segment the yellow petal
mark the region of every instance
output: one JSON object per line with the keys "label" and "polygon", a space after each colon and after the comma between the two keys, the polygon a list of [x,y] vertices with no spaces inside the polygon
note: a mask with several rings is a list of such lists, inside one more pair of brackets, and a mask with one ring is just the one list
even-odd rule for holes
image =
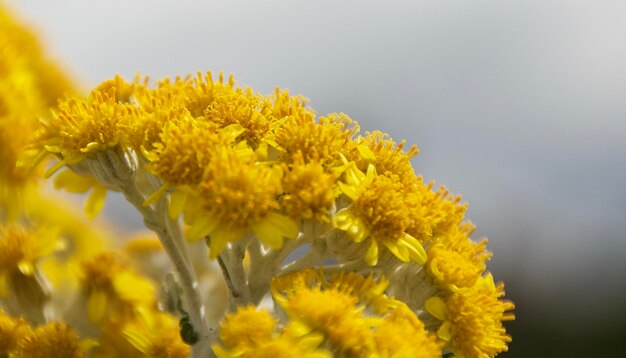
{"label": "yellow petal", "polygon": [[447,315],[448,309],[446,304],[440,297],[434,296],[425,301],[424,306],[427,312],[429,312],[431,315],[440,320],[445,320]]}
{"label": "yellow petal", "polygon": [[371,164],[369,164],[366,173],[366,177],[368,178],[372,178],[376,176],[377,176],[377,172],[375,166]]}
{"label": "yellow petal", "polygon": [[145,334],[141,331],[133,327],[126,327],[122,332],[122,334],[127,340],[130,343],[138,350],[143,353],[149,353],[151,345],[151,339]]}
{"label": "yellow petal", "polygon": [[216,258],[224,249],[229,242],[233,242],[239,240],[245,233],[243,230],[225,226],[223,225],[219,225],[211,232],[209,242],[209,258]]}
{"label": "yellow petal", "polygon": [[405,246],[409,251],[410,258],[418,264],[422,265],[426,262],[427,258],[427,254],[422,244],[416,239],[410,235],[405,233],[401,239]]}
{"label": "yellow petal", "polygon": [[99,185],[93,186],[93,188],[85,203],[85,211],[87,218],[92,219],[96,217],[100,212],[104,205],[106,197],[106,187]]}
{"label": "yellow petal", "polygon": [[341,192],[350,198],[350,199],[354,201],[358,199],[358,195],[356,187],[351,185],[348,185],[342,182],[337,182],[338,186]]}
{"label": "yellow petal", "polygon": [[383,243],[394,255],[395,256],[399,259],[404,262],[408,262],[410,257],[408,249],[404,246],[400,246],[396,243],[387,241],[383,241]]}
{"label": "yellow petal", "polygon": [[95,290],[88,296],[87,307],[87,311],[89,320],[93,323],[98,324],[103,320],[107,310],[107,298],[106,293],[100,290]]}
{"label": "yellow petal", "polygon": [[203,215],[195,220],[190,227],[186,235],[186,239],[190,242],[194,242],[204,238],[206,236],[216,228],[219,222],[213,215]]}
{"label": "yellow petal", "polygon": [[364,159],[371,160],[375,160],[375,156],[374,152],[366,145],[360,144],[356,146],[359,153]]}
{"label": "yellow petal", "polygon": [[175,220],[179,217],[183,210],[185,206],[187,199],[188,195],[186,192],[179,190],[174,190],[170,196],[170,202],[168,208],[168,214],[171,220]]}
{"label": "yellow petal", "polygon": [[[290,321],[288,325],[285,327],[284,332],[289,335],[291,335],[295,337],[303,337],[310,334],[313,328],[313,327],[310,326],[298,321],[294,320],[295,321]],[[316,336],[318,335],[314,335],[312,336]]]}
{"label": "yellow petal", "polygon": [[60,160],[62,161],[57,162],[44,173],[44,178],[46,179],[52,176],[53,175],[61,168],[66,164],[65,160]]}
{"label": "yellow petal", "polygon": [[85,193],[92,187],[94,183],[94,178],[81,176],[77,174],[70,170],[64,170],[54,177],[54,185],[55,189],[60,189],[62,188],[71,193]]}
{"label": "yellow petal", "polygon": [[161,198],[168,188],[168,185],[163,185],[157,190],[148,196],[142,204],[143,208],[151,205],[155,203]]}
{"label": "yellow petal", "polygon": [[18,268],[20,272],[26,276],[30,276],[32,275],[34,271],[34,267],[32,263],[26,260],[22,260],[18,262]]}
{"label": "yellow petal", "polygon": [[353,212],[348,209],[343,209],[336,213],[333,219],[333,223],[336,229],[345,231],[349,229],[353,225],[354,217]]}
{"label": "yellow petal", "polygon": [[236,124],[231,124],[225,127],[220,130],[220,134],[229,139],[230,140],[234,140],[240,135],[245,132],[245,128],[240,124],[234,123]]}
{"label": "yellow petal", "polygon": [[99,342],[97,340],[91,339],[83,339],[79,344],[80,351],[83,353],[86,353],[93,348],[97,346],[99,346]]}
{"label": "yellow petal", "polygon": [[127,272],[122,272],[116,275],[113,280],[113,286],[117,294],[121,299],[132,302],[137,302],[150,303],[154,295],[154,286],[148,281],[130,272],[126,271]]}
{"label": "yellow petal", "polygon": [[299,233],[298,223],[287,217],[276,213],[270,213],[262,220],[252,225],[251,228],[261,241],[269,245],[273,248],[278,249],[282,248],[284,238],[295,239]]}
{"label": "yellow petal", "polygon": [[366,252],[365,261],[369,266],[374,266],[377,264],[378,258],[378,253],[379,251],[377,241],[372,239],[371,242],[370,246]]}
{"label": "yellow petal", "polygon": [[366,177],[366,175],[360,171],[360,170],[353,166],[351,166],[346,172],[346,181],[349,185],[358,186]]}
{"label": "yellow petal", "polygon": [[452,338],[452,324],[449,322],[444,322],[437,331],[437,336],[441,339],[445,341],[450,341]]}

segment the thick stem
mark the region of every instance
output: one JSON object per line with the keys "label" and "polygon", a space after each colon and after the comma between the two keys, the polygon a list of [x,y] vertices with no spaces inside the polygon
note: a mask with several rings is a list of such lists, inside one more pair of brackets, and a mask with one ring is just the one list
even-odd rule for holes
{"label": "thick stem", "polygon": [[264,253],[261,247],[262,243],[255,239],[249,246],[251,262],[248,275],[248,279],[251,295],[251,302],[255,305],[259,303],[269,290],[269,286],[272,279],[279,270],[281,264],[294,249],[309,241],[301,234],[294,240],[287,240],[281,250],[272,250]]}
{"label": "thick stem", "polygon": [[276,272],[276,276],[284,275],[286,274],[295,272],[303,269],[313,267],[315,264],[320,262],[320,256],[318,252],[314,251],[309,251],[304,255],[286,266],[282,267]]}
{"label": "thick stem", "polygon": [[246,247],[252,238],[248,237],[233,244],[230,248],[223,251],[218,257],[218,263],[221,269],[228,288],[229,296],[229,311],[235,311],[237,307],[251,303],[250,296],[250,290],[243,265],[243,261]]}
{"label": "thick stem", "polygon": [[[146,227],[156,233],[160,241],[179,275],[184,300],[187,305],[186,309],[191,323],[198,334],[199,340],[191,346],[191,358],[198,358],[214,357],[210,344],[215,340],[213,331],[208,325],[201,297],[197,289],[196,276],[189,257],[185,249],[181,249],[181,245],[185,245],[181,241],[182,236],[178,223],[168,219],[167,210],[159,210],[161,215],[150,207],[143,206],[144,198],[132,181],[121,187],[126,198],[143,216]],[[166,197],[162,197],[157,205],[161,209],[166,208]]]}

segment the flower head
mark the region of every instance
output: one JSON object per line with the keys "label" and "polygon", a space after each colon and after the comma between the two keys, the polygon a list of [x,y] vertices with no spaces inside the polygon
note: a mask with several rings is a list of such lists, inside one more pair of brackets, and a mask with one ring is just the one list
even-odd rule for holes
{"label": "flower head", "polygon": [[394,307],[384,318],[381,324],[377,326],[374,338],[376,343],[376,351],[379,357],[403,357],[408,358],[413,357],[418,358],[437,357],[441,357],[442,343],[438,342],[433,334],[431,334],[425,329],[424,325],[417,317],[407,306],[400,302],[391,300]]}
{"label": "flower head", "polygon": [[353,201],[348,207],[337,212],[334,218],[334,225],[337,229],[345,231],[352,240],[358,243],[369,238],[369,248],[365,258],[366,262],[372,266],[376,264],[378,260],[379,245],[383,245],[395,256],[403,262],[415,261],[421,264],[425,261],[426,256],[423,247],[417,240],[407,233],[407,229],[410,225],[413,213],[407,201],[411,194],[407,192],[397,176],[378,175],[373,165],[369,165],[366,174],[355,168],[350,168],[346,173],[346,183],[339,183],[340,190]]}
{"label": "flower head", "polygon": [[53,322],[43,326],[39,327],[33,330],[19,341],[18,346],[19,356],[37,358],[83,358],[85,351],[85,346],[80,341],[77,335],[67,324],[58,322]]}
{"label": "flower head", "polygon": [[4,310],[0,309],[0,351],[4,354],[13,352],[17,347],[19,340],[30,331],[30,328],[25,320],[21,318],[15,318],[8,315]]}
{"label": "flower head", "polygon": [[42,230],[38,232],[28,230],[16,225],[11,225],[0,229],[0,283],[6,284],[6,277],[12,272],[19,272],[24,275],[29,276],[34,274],[37,262],[41,259],[50,255],[56,250],[60,248],[61,243],[56,236],[54,231],[47,232]]}
{"label": "flower head", "polygon": [[116,101],[115,91],[111,90],[106,92],[96,89],[85,99],[71,97],[61,101],[57,110],[52,120],[43,122],[44,130],[39,134],[38,141],[43,145],[47,151],[60,154],[65,164],[77,164],[89,153],[105,150],[112,147],[122,146],[125,142],[125,134],[128,128],[124,119],[133,108],[125,104],[121,104]]}
{"label": "flower head", "polygon": [[281,198],[281,204],[292,218],[299,219],[316,220],[322,222],[330,222],[331,211],[335,205],[335,201],[338,194],[336,186],[336,174],[325,171],[323,165],[315,161],[304,164],[302,160],[296,159],[295,163],[286,170],[283,179],[283,186],[285,194]]}
{"label": "flower head", "polygon": [[[161,312],[144,309],[139,309],[137,318],[125,323],[122,329],[122,335],[135,351],[127,347],[117,347],[117,353],[125,353],[143,357],[158,358],[180,358],[189,357],[189,346],[182,341],[179,332],[179,322],[172,317]],[[112,338],[117,335],[117,332],[107,332],[106,334]]]}
{"label": "flower head", "polygon": [[446,342],[456,355],[463,357],[492,357],[499,353],[508,350],[507,343],[511,341],[511,337],[507,334],[501,322],[514,319],[514,314],[507,312],[514,308],[512,302],[501,300],[504,295],[504,284],[495,285],[490,273],[477,280],[473,286],[450,294],[443,299],[437,296],[433,297],[426,301],[425,306],[426,310],[435,317],[443,321],[437,332],[438,337]]}
{"label": "flower head", "polygon": [[101,323],[109,315],[111,320],[120,317],[134,316],[136,307],[153,307],[155,303],[155,289],[153,283],[132,270],[119,254],[105,251],[81,263],[82,286],[87,297],[87,310],[90,321],[94,323]]}
{"label": "flower head", "polygon": [[420,152],[415,145],[409,148],[408,152],[404,152],[405,140],[397,144],[386,134],[379,131],[375,131],[369,132],[363,137],[359,138],[357,142],[360,150],[351,153],[355,162],[358,164],[358,168],[362,171],[366,171],[369,164],[372,164],[380,174],[390,176],[394,175],[399,177],[401,182],[406,185],[412,185],[415,179],[415,174],[412,166],[410,160]]}
{"label": "flower head", "polygon": [[252,230],[260,240],[275,248],[281,248],[284,237],[295,238],[298,233],[298,227],[291,219],[277,212],[279,206],[276,197],[282,192],[280,167],[269,167],[255,164],[249,160],[240,158],[237,153],[229,148],[219,148],[206,168],[205,176],[199,186],[199,201],[203,210],[191,214],[189,220],[191,227],[188,236],[191,240],[209,235],[209,244],[211,251],[211,256],[215,257],[223,250],[227,243],[237,241]]}
{"label": "flower head", "polygon": [[220,338],[224,346],[216,345],[212,348],[219,358],[241,357],[284,358],[296,356],[310,358],[327,358],[331,356],[329,352],[318,348],[322,338],[314,334],[300,335],[294,334],[290,326],[278,331],[278,321],[267,311],[261,310],[251,307],[240,307],[236,312],[228,314],[220,326]]}
{"label": "flower head", "polygon": [[461,287],[471,287],[486,269],[485,261],[491,257],[491,253],[486,250],[486,240],[476,243],[468,239],[475,228],[469,223],[461,226],[455,226],[447,235],[438,237],[431,242],[427,251],[428,259],[426,265],[430,274],[441,284],[452,290],[456,290]]}
{"label": "flower head", "polygon": [[301,156],[306,164],[311,161],[318,162],[326,167],[330,167],[341,161],[338,154],[352,149],[352,137],[357,134],[359,129],[357,124],[345,114],[335,114],[320,118],[318,123],[310,113],[305,112],[291,118],[276,131],[276,141],[284,161],[288,163]]}
{"label": "flower head", "polygon": [[193,120],[188,112],[184,119],[167,123],[160,135],[160,141],[153,144],[154,149],[146,155],[150,162],[149,169],[159,178],[167,183],[175,185],[198,185],[214,152],[221,146],[229,146],[235,138],[241,131],[235,128],[231,131],[231,135],[218,130],[217,126],[210,122]]}
{"label": "flower head", "polygon": [[[293,274],[277,278],[272,283],[272,292],[274,299],[288,315],[291,320],[297,322],[302,328],[303,332],[314,332],[321,333],[336,352],[350,356],[366,356],[375,350],[375,344],[373,330],[380,322],[380,318],[373,316],[366,315],[364,310],[370,305],[373,311],[376,307],[375,303],[382,296],[387,283],[384,279],[379,282],[374,281],[372,277],[366,278],[352,274],[334,276],[327,282],[322,274],[311,270],[305,270]],[[324,301],[324,306],[318,303]]]}

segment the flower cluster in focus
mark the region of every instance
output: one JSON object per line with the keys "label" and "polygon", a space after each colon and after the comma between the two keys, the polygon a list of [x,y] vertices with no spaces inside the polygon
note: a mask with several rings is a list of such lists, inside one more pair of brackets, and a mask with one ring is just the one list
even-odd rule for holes
{"label": "flower cluster in focus", "polygon": [[[504,299],[504,288],[485,268],[491,255],[484,241],[471,240],[474,225],[465,219],[466,204],[443,187],[437,187],[416,174],[410,161],[419,151],[378,131],[362,133],[357,122],[341,112],[318,117],[304,98],[279,88],[267,96],[236,85],[233,78],[209,72],[155,81],[139,75],[130,81],[119,76],[103,82],[85,95],[78,94],[57,68],[45,60],[32,36],[4,12],[0,13],[0,184],[0,309],[0,356],[23,357],[323,357],[439,357],[450,352],[459,357],[492,357],[507,350],[511,340],[502,323],[513,318],[513,303]],[[86,219],[97,217],[109,193],[120,193],[140,213],[149,232],[128,239]],[[84,195],[84,215],[65,204],[66,197],[47,195],[37,177],[51,178],[55,188]]]}

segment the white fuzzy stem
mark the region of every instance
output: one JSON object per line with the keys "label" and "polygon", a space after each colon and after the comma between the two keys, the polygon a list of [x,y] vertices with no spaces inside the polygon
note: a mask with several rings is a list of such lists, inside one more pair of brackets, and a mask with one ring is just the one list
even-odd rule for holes
{"label": "white fuzzy stem", "polygon": [[158,212],[148,206],[143,206],[144,199],[135,184],[131,181],[121,186],[121,190],[126,198],[142,215],[147,228],[155,232],[179,275],[184,301],[187,305],[187,311],[190,321],[198,335],[199,339],[195,344],[191,345],[190,357],[197,358],[214,357],[211,346],[215,339],[213,331],[209,326],[206,318],[201,296],[197,290],[197,279],[190,258],[182,240],[182,235],[178,222],[168,219],[166,196],[160,198],[157,204]]}

